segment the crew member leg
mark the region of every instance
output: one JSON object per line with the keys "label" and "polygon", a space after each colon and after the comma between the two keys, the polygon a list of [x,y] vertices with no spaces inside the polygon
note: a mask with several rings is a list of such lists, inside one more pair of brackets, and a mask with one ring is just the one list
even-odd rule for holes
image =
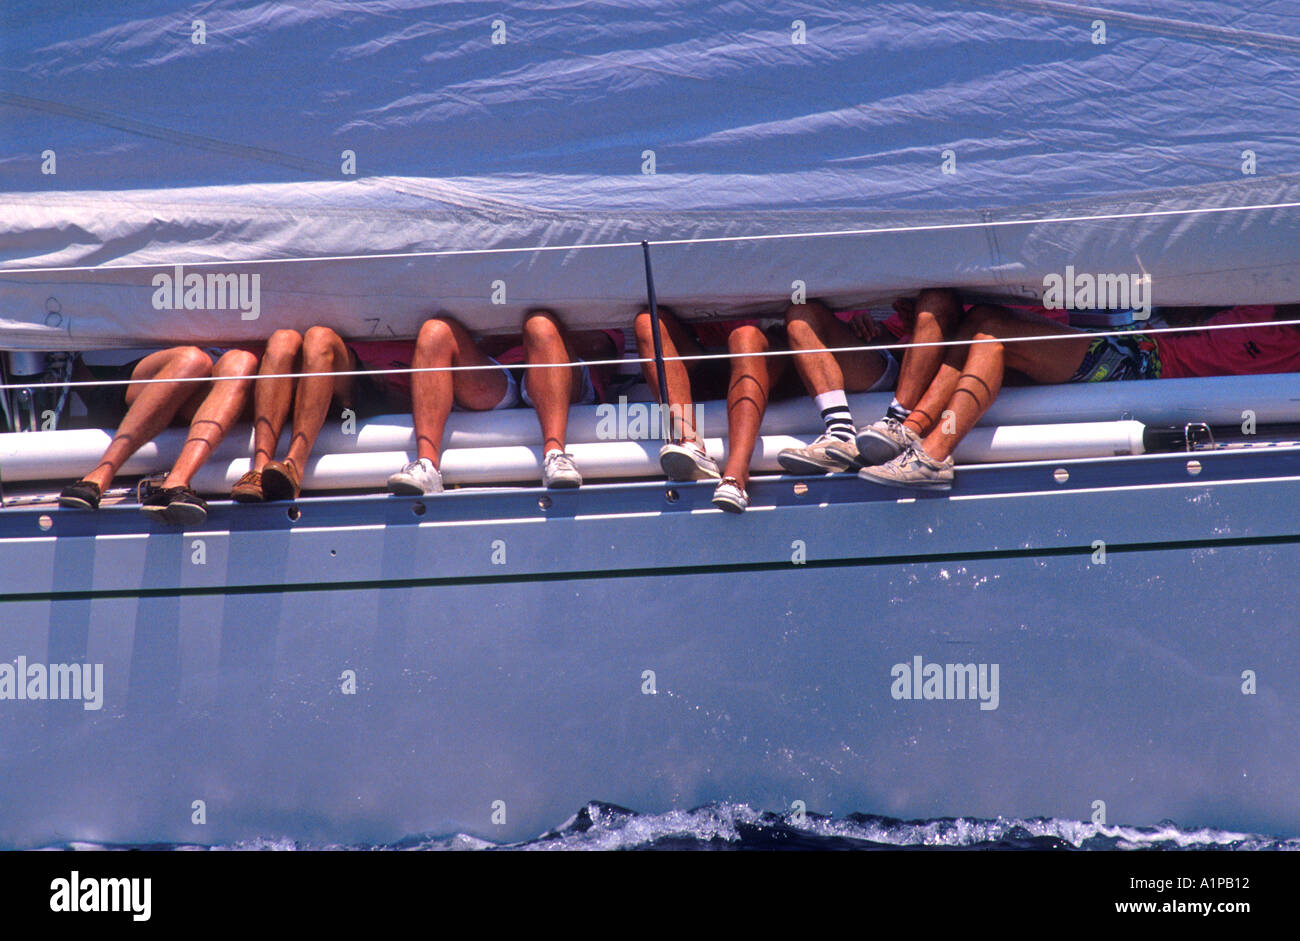
{"label": "crew member leg", "polygon": [[246,409],[251,391],[252,377],[258,369],[258,356],[244,350],[230,350],[223,354],[212,369],[212,377],[242,377],[213,382],[191,422],[188,437],[175,464],[163,483],[163,489],[189,486],[193,476],[220,443],[226,434]]}
{"label": "crew member leg", "polygon": [[[127,412],[100,462],[83,480],[97,484],[102,491],[107,490],[118,470],[140,447],[154,438],[171,423],[187,404],[193,409],[202,401],[207,390],[204,382],[131,384],[126,394]],[[211,356],[195,346],[182,346],[156,352],[144,357],[132,372],[132,380],[163,379],[193,379],[210,375],[212,368]]]}

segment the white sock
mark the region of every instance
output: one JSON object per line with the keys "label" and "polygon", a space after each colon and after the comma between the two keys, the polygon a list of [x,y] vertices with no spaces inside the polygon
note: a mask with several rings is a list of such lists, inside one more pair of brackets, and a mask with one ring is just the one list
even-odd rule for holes
{"label": "white sock", "polygon": [[829,408],[837,407],[847,408],[847,398],[846,393],[842,390],[833,390],[813,397],[815,405],[820,411],[824,411]]}
{"label": "white sock", "polygon": [[887,416],[893,417],[900,422],[905,421],[907,417],[911,414],[911,409],[908,409],[901,405],[897,398],[894,398],[887,410]]}
{"label": "white sock", "polygon": [[813,396],[815,405],[820,411],[828,434],[843,441],[849,441],[854,437],[855,431],[851,412],[848,407],[846,393],[841,389]]}

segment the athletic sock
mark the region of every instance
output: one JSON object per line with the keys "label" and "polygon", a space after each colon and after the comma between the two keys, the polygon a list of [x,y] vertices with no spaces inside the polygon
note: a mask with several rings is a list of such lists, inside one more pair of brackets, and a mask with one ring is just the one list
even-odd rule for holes
{"label": "athletic sock", "polygon": [[826,433],[830,436],[846,442],[853,440],[856,432],[851,412],[848,407],[846,393],[842,390],[835,390],[814,396],[814,403],[820,411],[826,428]]}
{"label": "athletic sock", "polygon": [[891,417],[900,422],[904,422],[911,413],[912,410],[901,405],[897,398],[894,398],[887,410],[886,417]]}

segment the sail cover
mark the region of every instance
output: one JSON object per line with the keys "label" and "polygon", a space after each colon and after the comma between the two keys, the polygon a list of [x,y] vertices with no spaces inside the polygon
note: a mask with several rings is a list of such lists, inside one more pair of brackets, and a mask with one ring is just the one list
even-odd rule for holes
{"label": "sail cover", "polygon": [[328,323],[348,335],[412,336],[422,318],[442,310],[481,330],[510,331],[529,307],[553,307],[574,326],[625,324],[646,298],[639,241],[651,240],[658,297],[690,318],[777,311],[798,291],[839,304],[871,303],[927,285],[958,285],[995,297],[1037,297],[1049,273],[1146,274],[1156,304],[1267,303],[1300,300],[1300,2],[1124,0],[1097,6],[1042,0],[943,0],[859,3],[682,0],[277,2],[125,0],[112,4],[11,0],[0,9],[0,348],[55,349],[264,338],[273,328]]}

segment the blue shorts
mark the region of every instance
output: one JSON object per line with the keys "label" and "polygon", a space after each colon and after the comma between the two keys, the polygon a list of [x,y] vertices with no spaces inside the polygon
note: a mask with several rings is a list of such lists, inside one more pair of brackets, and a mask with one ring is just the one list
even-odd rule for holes
{"label": "blue shorts", "polygon": [[882,349],[877,351],[886,360],[884,370],[881,375],[865,392],[892,391],[896,385],[900,369],[899,363],[893,352],[887,349]]}

